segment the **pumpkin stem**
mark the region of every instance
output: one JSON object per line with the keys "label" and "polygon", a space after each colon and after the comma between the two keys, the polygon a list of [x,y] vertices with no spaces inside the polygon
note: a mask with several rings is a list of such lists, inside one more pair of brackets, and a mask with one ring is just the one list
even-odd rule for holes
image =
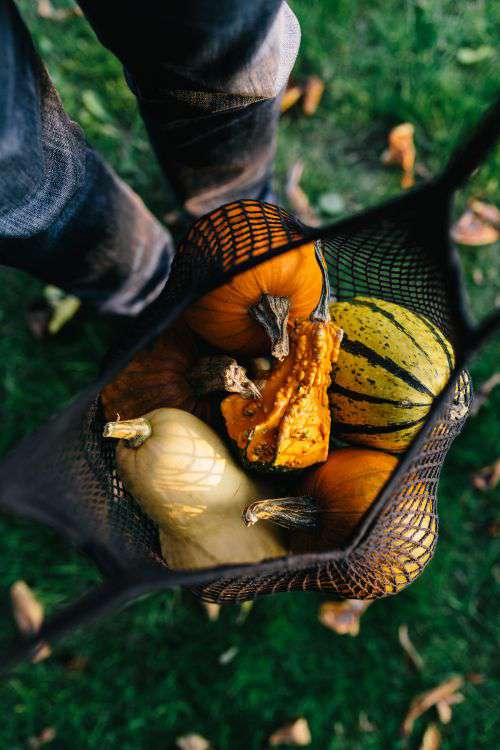
{"label": "pumpkin stem", "polygon": [[216,391],[226,391],[239,394],[244,398],[261,399],[261,392],[254,382],[247,377],[245,368],[239,365],[234,358],[224,355],[219,356],[205,357],[198,361],[197,365],[189,371],[188,378],[193,388],[199,396]]}
{"label": "pumpkin stem", "polygon": [[250,504],[243,513],[243,521],[248,528],[261,520],[266,520],[289,529],[297,529],[314,532],[319,530],[320,524],[319,518],[320,512],[313,498],[309,496],[302,496],[298,497],[288,497],[256,501]]}
{"label": "pumpkin stem", "polygon": [[262,294],[259,302],[249,308],[249,313],[264,329],[271,342],[271,354],[279,360],[283,360],[289,353],[288,319],[290,307],[290,302],[288,297]]}
{"label": "pumpkin stem", "polygon": [[106,423],[103,430],[103,437],[108,438],[122,439],[127,441],[127,445],[132,448],[137,448],[145,442],[152,434],[152,430],[150,422],[141,416],[140,418],[110,422]]}
{"label": "pumpkin stem", "polygon": [[331,292],[327,266],[323,256],[319,241],[315,241],[315,255],[321,270],[323,277],[323,283],[321,295],[318,304],[312,313],[310,317],[311,320],[318,320],[323,322],[327,322],[331,320],[329,308]]}

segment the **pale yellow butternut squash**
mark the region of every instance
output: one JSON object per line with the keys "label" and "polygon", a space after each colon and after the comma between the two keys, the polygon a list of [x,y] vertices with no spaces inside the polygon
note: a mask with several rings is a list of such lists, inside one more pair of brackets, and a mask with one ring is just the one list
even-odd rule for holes
{"label": "pale yellow butternut squash", "polygon": [[173,568],[197,568],[229,563],[253,562],[286,554],[280,531],[267,524],[246,529],[241,515],[251,501],[264,497],[272,497],[273,491],[264,483],[255,481],[238,467],[229,451],[215,432],[194,415],[178,409],[164,408],[148,413],[143,418],[107,423],[104,432],[105,437],[120,438],[116,450],[117,466],[126,488],[137,500],[149,516],[159,524],[162,553],[168,565]]}

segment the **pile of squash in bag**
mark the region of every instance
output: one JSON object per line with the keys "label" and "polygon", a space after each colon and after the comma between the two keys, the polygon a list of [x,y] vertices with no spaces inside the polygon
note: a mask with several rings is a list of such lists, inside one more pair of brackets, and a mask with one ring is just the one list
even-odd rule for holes
{"label": "pile of squash in bag", "polygon": [[230,282],[205,295],[134,359],[100,394],[106,420],[104,437],[116,439],[116,464],[125,487],[159,527],[162,555],[171,568],[196,568],[228,563],[254,562],[291,553],[333,549],[345,545],[398,464],[398,455],[404,452],[425,421],[433,401],[447,383],[454,364],[453,348],[437,327],[424,316],[382,299],[359,296],[346,301],[331,301],[327,272],[319,245],[311,242],[235,276]]}

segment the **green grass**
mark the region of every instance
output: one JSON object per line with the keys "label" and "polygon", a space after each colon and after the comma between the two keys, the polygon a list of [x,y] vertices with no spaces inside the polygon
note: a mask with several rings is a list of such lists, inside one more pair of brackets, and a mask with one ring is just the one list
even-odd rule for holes
{"label": "green grass", "polygon": [[[3,708],[0,747],[26,748],[27,738],[50,724],[58,729],[53,748],[170,748],[179,734],[195,731],[206,735],[218,750],[263,748],[270,731],[293,716],[304,715],[310,723],[314,747],[323,750],[381,750],[405,747],[398,728],[413,695],[456,673],[484,673],[486,682],[464,687],[465,703],[454,708],[452,723],[443,728],[443,750],[497,747],[494,719],[498,708],[493,668],[496,650],[492,588],[500,575],[487,525],[495,518],[494,492],[480,493],[470,487],[470,473],[497,458],[499,388],[477,417],[471,418],[449,455],[440,489],[440,544],[435,558],[421,579],[397,597],[375,604],[364,616],[359,638],[335,635],[317,623],[317,608],[328,597],[314,594],[281,595],[257,601],[246,622],[237,624],[238,608],[225,607],[218,622],[209,624],[200,605],[187,593],[175,592],[145,599],[99,625],[75,634],[56,649],[52,658],[36,666],[22,666],[0,686]],[[303,185],[315,205],[323,193],[335,190],[343,199],[347,213],[399,192],[399,175],[380,166],[379,159],[389,127],[408,119],[415,124],[419,161],[433,174],[444,164],[454,145],[493,98],[498,66],[495,57],[468,66],[459,62],[460,50],[494,46],[500,11],[499,3],[432,0],[400,3],[393,0],[366,2],[302,0],[293,4],[301,20],[303,39],[297,73],[318,72],[328,84],[318,115],[309,120],[292,114],[282,120],[277,166],[278,191],[292,162],[300,157],[306,164]],[[151,154],[133,99],[122,80],[121,66],[98,45],[83,18],[59,23],[37,19],[28,0],[21,5],[69,113],[84,126],[89,139],[159,215],[172,205]],[[24,325],[27,306],[40,294],[40,284],[17,272],[2,270],[0,312],[1,450],[48,418],[93,378],[110,336],[108,327],[86,315],[78,316],[58,337],[42,343],[34,341]],[[0,619],[3,644],[14,635],[8,596],[9,585],[20,577],[28,581],[50,612],[98,580],[94,566],[48,531],[21,520],[1,518],[2,568]],[[499,246],[462,252],[474,309],[481,315],[498,300]],[[471,193],[500,204],[497,152],[458,198],[458,211]],[[398,642],[398,625],[408,623],[410,634],[426,665],[420,675],[410,667]],[[491,344],[473,366],[474,380],[479,384],[498,367],[499,347]],[[84,672],[70,672],[66,664],[74,653],[89,659]],[[418,721],[409,746],[417,749],[428,716]],[[239,649],[233,661],[223,667],[218,658],[231,647]],[[376,729],[362,732],[358,719],[363,711]],[[483,286],[470,282],[477,267],[483,272]]]}

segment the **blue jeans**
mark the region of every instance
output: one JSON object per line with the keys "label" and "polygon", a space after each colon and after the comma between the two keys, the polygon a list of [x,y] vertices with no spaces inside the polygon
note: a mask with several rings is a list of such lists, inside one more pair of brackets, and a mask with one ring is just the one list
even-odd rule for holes
{"label": "blue jeans", "polygon": [[[282,0],[169,0],[81,0],[80,4],[102,43],[123,62],[127,82],[134,93],[158,160],[188,217],[195,217],[235,198],[264,198],[269,187],[280,98],[298,50],[300,31],[294,15]],[[12,0],[0,0],[0,263],[17,267],[92,302],[100,311],[133,316],[158,296],[167,279],[174,250],[170,234],[87,143],[79,126],[68,118]]]}

